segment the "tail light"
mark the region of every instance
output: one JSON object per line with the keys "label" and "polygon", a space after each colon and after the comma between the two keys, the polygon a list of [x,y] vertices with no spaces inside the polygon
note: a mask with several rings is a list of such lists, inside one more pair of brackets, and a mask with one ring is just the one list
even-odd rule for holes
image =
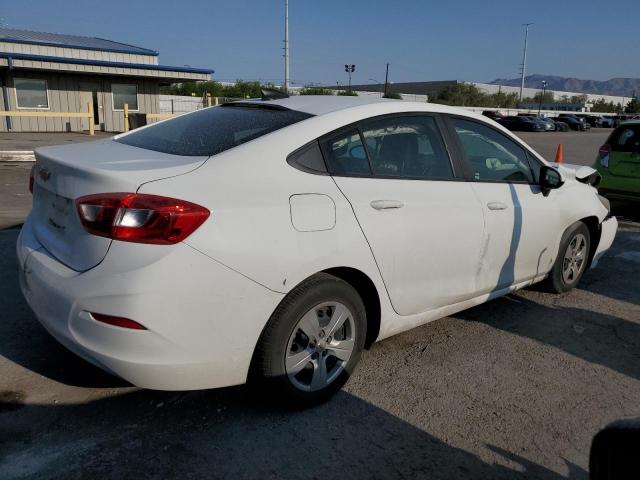
{"label": "tail light", "polygon": [[608,167],[609,165],[609,156],[611,152],[611,146],[608,144],[604,144],[606,145],[601,146],[599,150],[599,161],[601,166]]}
{"label": "tail light", "polygon": [[36,166],[34,162],[34,166],[33,164],[30,171],[29,182],[29,190],[33,195],[34,184],[35,166]]}
{"label": "tail light", "polygon": [[206,208],[183,200],[153,195],[128,193],[106,193],[82,197],[76,200],[76,204],[80,219],[85,230],[92,234],[117,240],[139,243],[165,245],[174,244],[182,241],[192,233],[209,217],[210,213]]}

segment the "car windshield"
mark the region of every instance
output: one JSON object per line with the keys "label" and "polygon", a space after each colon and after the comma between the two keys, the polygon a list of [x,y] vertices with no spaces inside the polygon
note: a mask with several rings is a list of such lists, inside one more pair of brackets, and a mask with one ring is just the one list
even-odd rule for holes
{"label": "car windshield", "polygon": [[612,134],[610,142],[613,151],[622,152],[627,152],[640,153],[640,125],[625,125],[624,127],[620,128]]}
{"label": "car windshield", "polygon": [[119,143],[170,154],[188,156],[211,156],[250,141],[274,131],[306,119],[313,116],[307,113],[257,104],[228,104],[217,107],[212,107],[188,114],[136,131],[117,139]]}

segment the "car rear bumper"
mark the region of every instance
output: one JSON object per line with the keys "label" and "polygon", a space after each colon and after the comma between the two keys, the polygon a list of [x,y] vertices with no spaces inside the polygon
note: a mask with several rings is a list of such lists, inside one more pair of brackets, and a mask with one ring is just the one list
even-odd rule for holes
{"label": "car rear bumper", "polygon": [[[171,252],[150,263],[134,259],[124,262],[117,249],[137,249],[140,245],[117,242],[101,264],[86,272],[77,272],[66,267],[37,243],[28,220],[18,239],[17,251],[19,260],[21,289],[29,305],[40,322],[60,343],[86,360],[140,387],[163,390],[187,390],[228,386],[245,382],[255,345],[267,320],[283,296],[263,287],[184,244],[171,247]],[[145,326],[147,330],[134,330],[113,326],[96,321],[89,312],[129,318]]]}
{"label": "car rear bumper", "polygon": [[618,226],[618,222],[616,217],[610,217],[602,222],[600,240],[597,248],[592,259],[591,268],[596,267],[600,259],[611,246],[614,240]]}

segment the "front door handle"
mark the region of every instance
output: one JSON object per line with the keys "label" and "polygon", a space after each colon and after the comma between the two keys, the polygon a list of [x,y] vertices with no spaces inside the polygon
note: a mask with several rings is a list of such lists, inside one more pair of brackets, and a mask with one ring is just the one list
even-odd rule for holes
{"label": "front door handle", "polygon": [[405,204],[404,202],[395,200],[375,200],[370,203],[371,207],[377,210],[381,210],[396,209],[402,208]]}
{"label": "front door handle", "polygon": [[501,202],[489,202],[487,205],[488,209],[491,210],[504,210],[508,208],[507,205]]}

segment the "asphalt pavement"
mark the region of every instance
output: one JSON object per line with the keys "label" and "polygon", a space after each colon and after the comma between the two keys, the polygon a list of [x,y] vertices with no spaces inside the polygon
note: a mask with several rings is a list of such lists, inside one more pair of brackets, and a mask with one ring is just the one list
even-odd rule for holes
{"label": "asphalt pavement", "polygon": [[[260,395],[244,387],[194,392],[161,392],[140,390],[95,368],[59,345],[36,321],[19,293],[15,252],[17,228],[28,208],[29,196],[16,196],[25,192],[29,165],[7,164],[0,167],[3,188],[0,197],[0,401],[0,479],[93,478],[175,478],[317,479],[338,476],[345,478],[470,479],[587,479],[589,445],[594,434],[608,423],[623,417],[640,417],[640,228],[633,217],[619,232],[613,247],[596,268],[587,272],[578,288],[564,295],[552,295],[533,287],[379,342],[366,352],[345,390],[323,406],[292,413],[262,403]],[[537,134],[552,140],[554,134]]]}

